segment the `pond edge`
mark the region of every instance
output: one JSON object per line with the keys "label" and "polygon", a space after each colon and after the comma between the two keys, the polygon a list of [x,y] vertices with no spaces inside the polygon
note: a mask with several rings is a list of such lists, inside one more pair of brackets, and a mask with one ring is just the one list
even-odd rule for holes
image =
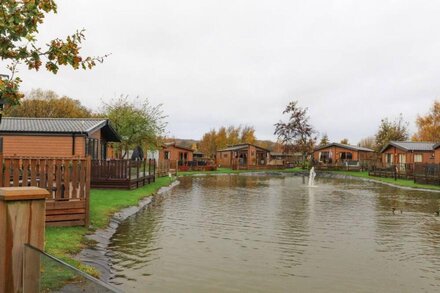
{"label": "pond edge", "polygon": [[82,263],[94,267],[100,272],[100,279],[108,284],[111,280],[113,273],[111,266],[111,253],[108,249],[111,237],[115,234],[116,230],[123,221],[148,207],[152,203],[154,203],[156,196],[165,194],[181,183],[177,180],[168,185],[161,188],[150,196],[147,196],[139,201],[137,205],[132,206],[122,209],[114,214],[110,219],[107,227],[103,229],[98,229],[92,234],[84,236],[88,239],[96,243],[93,247],[84,248],[80,253],[74,257],[78,260]]}

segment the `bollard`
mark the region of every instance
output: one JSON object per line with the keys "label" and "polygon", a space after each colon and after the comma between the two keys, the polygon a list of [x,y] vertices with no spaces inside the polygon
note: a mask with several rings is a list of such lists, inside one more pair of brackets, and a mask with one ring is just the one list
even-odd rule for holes
{"label": "bollard", "polygon": [[[44,250],[45,220],[45,199],[50,193],[45,189],[34,187],[5,187],[0,189],[0,289],[0,293],[14,293],[23,291],[23,258],[24,244],[29,244],[39,249]],[[38,261],[33,263],[33,268],[27,271],[32,272],[33,278],[37,286],[40,266]]]}

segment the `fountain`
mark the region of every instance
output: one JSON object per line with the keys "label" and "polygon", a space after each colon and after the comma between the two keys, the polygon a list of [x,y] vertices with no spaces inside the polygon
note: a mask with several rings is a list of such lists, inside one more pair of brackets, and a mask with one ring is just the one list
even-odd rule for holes
{"label": "fountain", "polygon": [[309,176],[308,187],[313,187],[315,186],[314,183],[315,178],[316,174],[314,170],[314,168],[313,166],[310,170]]}

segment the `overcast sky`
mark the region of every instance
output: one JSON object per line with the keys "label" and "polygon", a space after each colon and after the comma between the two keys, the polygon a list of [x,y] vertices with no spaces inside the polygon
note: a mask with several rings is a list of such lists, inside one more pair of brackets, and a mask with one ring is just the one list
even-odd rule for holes
{"label": "overcast sky", "polygon": [[296,0],[275,1],[242,0],[196,1],[186,0],[134,1],[58,0],[58,14],[49,16],[39,32],[42,42],[71,33],[85,27],[87,39],[83,46],[85,53],[94,55],[113,54],[102,64],[88,72],[63,69],[56,75],[42,72],[36,73],[20,70],[23,78],[22,90],[28,91],[33,88],[52,89],[58,93],[78,99],[87,106],[97,110],[102,100],[106,102],[121,94],[148,97],[153,104],[163,104],[163,109],[169,117],[168,134],[175,137],[199,139],[206,131],[224,125],[254,125],[258,139],[273,139],[273,124],[280,120],[282,110],[290,100],[298,100],[301,106],[308,107],[312,123],[320,133],[327,133],[333,142],[347,137],[353,145],[364,137],[374,134],[382,117],[395,118],[402,112],[414,132],[416,115],[426,113],[440,93],[440,1],[364,1]]}

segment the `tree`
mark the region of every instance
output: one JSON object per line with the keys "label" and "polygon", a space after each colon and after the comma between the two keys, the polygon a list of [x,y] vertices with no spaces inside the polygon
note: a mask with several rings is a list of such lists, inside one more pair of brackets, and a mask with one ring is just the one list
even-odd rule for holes
{"label": "tree", "polygon": [[435,101],[429,112],[424,116],[418,116],[416,122],[418,130],[416,134],[415,133],[412,140],[421,141],[430,141],[435,142],[440,141],[440,102]]}
{"label": "tree", "polygon": [[241,142],[244,143],[254,144],[256,140],[254,127],[250,126],[244,126],[241,130]]}
{"label": "tree", "polygon": [[326,145],[330,143],[327,133],[324,133],[319,143],[320,146],[322,146]]}
{"label": "tree", "polygon": [[397,118],[393,121],[391,121],[387,118],[382,119],[377,132],[375,136],[376,144],[376,150],[382,149],[385,145],[391,141],[403,141],[408,140],[409,136],[408,131],[408,122],[404,121],[402,114]]}
{"label": "tree", "polygon": [[118,99],[114,100],[110,103],[104,105],[102,116],[108,117],[117,132],[121,135],[122,139],[121,145],[119,151],[123,152],[122,157],[124,158],[127,154],[128,150],[138,146],[145,146],[149,148],[154,148],[158,145],[166,127],[165,116],[161,108],[162,105],[152,106],[147,98],[143,99],[138,97],[134,100],[130,100],[128,96],[121,96]]}
{"label": "tree", "polygon": [[28,69],[37,71],[42,67],[55,74],[58,72],[60,66],[69,66],[75,69],[92,69],[96,64],[96,62],[102,62],[104,57],[84,57],[80,55],[80,45],[85,39],[84,30],[78,31],[68,37],[64,40],[57,38],[48,42],[45,48],[41,48],[37,42],[38,27],[44,20],[46,14],[57,12],[57,7],[54,0],[23,1],[9,0],[2,0],[0,4],[0,59],[7,62],[7,68],[10,72],[10,76],[0,80],[0,97],[10,104],[15,106],[24,95],[18,91],[21,80],[17,75],[17,66],[24,63]]}
{"label": "tree", "polygon": [[303,153],[304,168],[307,154],[312,152],[316,137],[314,137],[315,131],[309,122],[309,118],[307,115],[308,108],[300,108],[297,101],[291,101],[286,107],[283,113],[289,115],[288,121],[286,122],[281,121],[275,124],[275,129],[274,133],[282,143],[284,145],[285,151],[291,150]]}
{"label": "tree", "polygon": [[375,149],[376,147],[376,141],[374,136],[371,136],[364,138],[359,141],[358,146],[367,148],[371,149]]}
{"label": "tree", "polygon": [[216,150],[219,149],[225,148],[228,144],[228,137],[227,132],[225,127],[220,127],[216,134],[215,141]]}
{"label": "tree", "polygon": [[240,143],[240,137],[241,127],[239,126],[240,127],[229,126],[227,129],[227,145],[234,145]]}
{"label": "tree", "polygon": [[228,146],[237,144],[242,143],[256,143],[255,130],[253,126],[237,126],[239,127],[231,126],[227,127],[221,126],[217,132],[214,128],[209,132],[204,134],[199,144],[200,150],[206,155],[210,157],[214,157],[217,151],[217,150],[225,148]]}
{"label": "tree", "polygon": [[347,138],[345,138],[341,140],[340,143],[345,145],[349,145],[349,142]]}
{"label": "tree", "polygon": [[16,117],[37,117],[60,118],[87,118],[93,116],[90,110],[81,104],[79,100],[72,99],[66,96],[60,97],[53,91],[44,91],[40,89],[36,90],[32,90],[22,101],[20,105],[13,107],[8,107],[5,111],[5,116]]}
{"label": "tree", "polygon": [[200,142],[199,143],[199,150],[207,156],[207,157],[214,158],[216,153],[216,144],[215,140],[216,136],[216,131],[217,130],[213,129],[207,133],[204,134]]}

